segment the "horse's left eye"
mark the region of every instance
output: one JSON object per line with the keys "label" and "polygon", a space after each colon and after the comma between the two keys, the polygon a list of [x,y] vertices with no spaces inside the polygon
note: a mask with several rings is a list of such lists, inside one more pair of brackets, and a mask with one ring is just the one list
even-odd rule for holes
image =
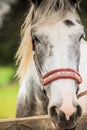
{"label": "horse's left eye", "polygon": [[40,43],[39,39],[35,36],[32,37],[32,42],[33,50],[35,50],[35,48],[36,44]]}
{"label": "horse's left eye", "polygon": [[83,37],[83,34],[82,34],[79,39],[80,42]]}

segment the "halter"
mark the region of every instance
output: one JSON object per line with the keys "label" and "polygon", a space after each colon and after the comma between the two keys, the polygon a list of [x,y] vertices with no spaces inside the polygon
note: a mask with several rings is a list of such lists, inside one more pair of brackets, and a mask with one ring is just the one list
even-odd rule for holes
{"label": "halter", "polygon": [[[54,81],[61,79],[70,79],[74,80],[79,84],[83,83],[82,82],[82,78],[79,72],[78,71],[71,68],[65,68],[55,69],[48,72],[43,75],[42,76],[41,70],[38,63],[36,55],[34,55],[34,58],[33,56],[35,64],[37,72],[39,76],[41,84],[44,86],[45,86]],[[80,93],[77,95],[77,98],[79,98],[83,96],[87,95],[87,91],[84,91]]]}
{"label": "halter", "polygon": [[79,85],[82,81],[82,79],[78,71],[75,70],[71,68],[61,68],[59,69],[55,69],[53,70],[48,72],[42,76],[42,85],[44,86],[52,82],[53,81],[61,79],[71,79],[76,80]]}

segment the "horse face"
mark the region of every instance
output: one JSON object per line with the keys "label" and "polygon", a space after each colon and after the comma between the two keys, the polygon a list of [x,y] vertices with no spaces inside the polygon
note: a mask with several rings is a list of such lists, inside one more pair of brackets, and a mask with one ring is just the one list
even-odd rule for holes
{"label": "horse face", "polygon": [[[33,30],[32,31],[32,37],[34,54],[36,58],[39,67],[39,71],[40,75],[43,75],[51,70],[57,69],[60,68],[71,68],[75,70],[78,70],[79,68],[80,52],[80,45],[81,39],[83,35],[83,29],[79,22],[75,19],[73,15],[69,12],[66,16],[57,22],[55,23],[47,24],[43,24],[43,26],[40,26]],[[56,80],[48,84],[43,88],[49,100],[48,111],[49,114],[52,120],[57,129],[59,127],[67,129],[71,129],[75,127],[77,119],[81,116],[81,107],[79,106],[77,98],[78,84],[75,80],[71,79],[63,79]]]}

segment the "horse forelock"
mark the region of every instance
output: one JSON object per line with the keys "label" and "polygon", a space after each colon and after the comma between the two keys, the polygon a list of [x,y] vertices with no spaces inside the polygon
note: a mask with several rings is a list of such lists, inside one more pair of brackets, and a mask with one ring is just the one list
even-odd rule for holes
{"label": "horse forelock", "polygon": [[17,75],[22,81],[22,79],[24,76],[29,66],[29,63],[32,58],[33,51],[32,50],[32,44],[31,33],[31,29],[41,25],[41,24],[54,21],[58,21],[58,19],[61,19],[64,15],[66,13],[69,11],[70,11],[75,14],[77,19],[79,20],[79,18],[75,10],[75,9],[70,2],[70,0],[42,0],[42,1],[38,8],[34,8],[36,7],[33,5],[31,7],[28,14],[22,27],[22,35],[21,35],[22,37],[21,44],[17,52],[16,56],[17,60],[17,64],[19,64],[19,66],[17,71]]}
{"label": "horse forelock", "polygon": [[65,14],[70,11],[71,12],[74,14],[76,14],[75,8],[76,10],[75,6],[72,5],[70,1],[73,1],[71,0],[50,0],[52,1],[48,0],[42,0],[42,1],[39,6],[40,7],[36,8],[35,7],[34,5],[33,17],[32,21],[32,25],[37,26],[35,25],[39,26],[37,25],[44,22],[46,22],[46,23],[50,21],[53,22],[54,20],[54,22],[59,20],[63,17],[64,17]]}

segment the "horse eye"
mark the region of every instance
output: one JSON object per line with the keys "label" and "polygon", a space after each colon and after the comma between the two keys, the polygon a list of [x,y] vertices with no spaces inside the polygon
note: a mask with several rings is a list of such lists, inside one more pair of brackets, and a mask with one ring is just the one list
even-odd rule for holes
{"label": "horse eye", "polygon": [[82,34],[79,39],[80,42],[83,37],[83,34]]}
{"label": "horse eye", "polygon": [[35,50],[36,44],[40,43],[39,39],[35,36],[32,37],[32,42],[33,50]]}

